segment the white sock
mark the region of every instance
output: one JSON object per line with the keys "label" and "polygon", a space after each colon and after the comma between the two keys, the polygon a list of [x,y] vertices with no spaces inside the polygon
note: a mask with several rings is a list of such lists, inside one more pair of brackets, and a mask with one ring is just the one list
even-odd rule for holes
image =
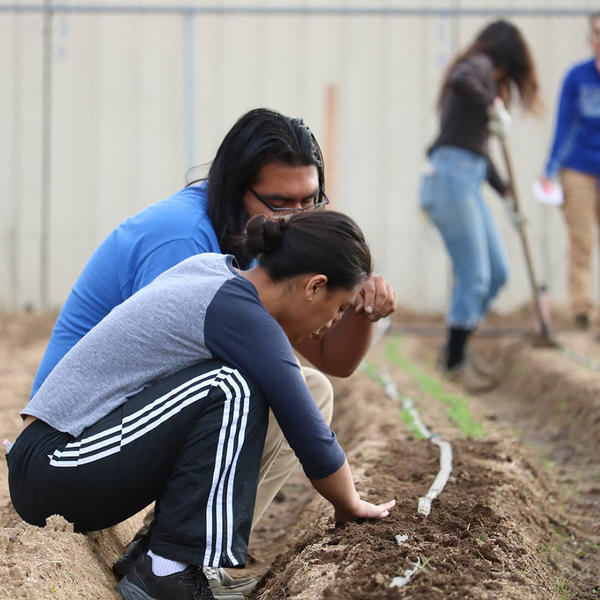
{"label": "white sock", "polygon": [[188,564],[168,559],[161,556],[157,555],[150,550],[146,553],[152,558],[152,570],[155,576],[166,576],[183,571],[187,568]]}

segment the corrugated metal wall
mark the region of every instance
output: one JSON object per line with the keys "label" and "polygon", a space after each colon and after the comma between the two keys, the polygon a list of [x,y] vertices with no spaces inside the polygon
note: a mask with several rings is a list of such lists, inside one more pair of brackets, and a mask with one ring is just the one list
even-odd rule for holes
{"label": "corrugated metal wall", "polygon": [[[243,112],[261,105],[304,118],[324,145],[330,125],[325,112],[326,89],[333,85],[338,94],[334,146],[324,149],[335,162],[335,178],[328,183],[337,207],[356,218],[370,238],[378,269],[394,283],[402,304],[426,310],[444,309],[450,285],[448,262],[437,234],[418,209],[418,187],[426,146],[435,134],[436,120],[433,108],[443,68],[451,56],[470,41],[477,30],[494,16],[476,10],[521,8],[519,2],[460,2],[461,15],[442,13],[437,2],[413,2],[410,6],[431,9],[429,14],[375,14],[320,12],[324,2],[237,3],[243,8],[300,8],[292,13],[221,14],[181,12],[177,3],[164,0],[143,5],[170,8],[171,12],[120,13],[56,11],[51,18],[51,51],[44,56],[44,15],[40,12],[0,11],[0,134],[4,142],[0,147],[0,308],[59,307],[93,249],[119,221],[183,187],[188,167],[210,161],[224,134]],[[528,4],[537,14],[509,16],[525,33],[537,61],[547,112],[539,121],[516,113],[510,142],[538,272],[557,298],[565,298],[567,248],[560,212],[537,204],[530,195],[531,184],[544,165],[553,126],[555,103],[563,74],[570,64],[588,55],[585,16],[549,14],[548,10],[576,8],[569,3],[537,0]],[[490,192],[488,196],[510,250],[512,276],[496,307],[510,309],[530,296],[519,240],[503,213],[501,204]],[[380,8],[407,8],[406,3],[378,2]],[[349,9],[353,4],[330,0],[326,7]],[[459,3],[448,1],[443,5],[455,11]],[[594,2],[583,3],[577,9],[594,8]],[[300,9],[315,11],[302,16]]]}

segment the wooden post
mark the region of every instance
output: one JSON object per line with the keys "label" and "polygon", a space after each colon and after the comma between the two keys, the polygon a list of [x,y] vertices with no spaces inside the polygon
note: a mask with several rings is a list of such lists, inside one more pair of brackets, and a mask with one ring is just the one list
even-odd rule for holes
{"label": "wooden post", "polygon": [[338,89],[336,84],[328,84],[325,90],[324,138],[323,148],[322,146],[325,170],[325,190],[331,201],[330,207],[333,208],[335,204],[336,194],[337,162],[337,128],[338,106]]}

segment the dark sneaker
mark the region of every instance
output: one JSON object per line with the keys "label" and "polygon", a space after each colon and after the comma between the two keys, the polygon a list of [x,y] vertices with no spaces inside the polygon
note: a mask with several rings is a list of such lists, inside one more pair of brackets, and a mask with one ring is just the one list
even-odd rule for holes
{"label": "dark sneaker", "polygon": [[258,582],[255,578],[235,578],[230,576],[224,568],[203,567],[203,571],[209,583],[210,588],[216,600],[238,600],[252,591],[256,586]]}
{"label": "dark sneaker", "polygon": [[200,567],[190,565],[182,572],[166,576],[155,576],[152,570],[152,559],[146,553],[138,557],[128,574],[124,576],[116,587],[123,600],[215,600],[205,575]]}
{"label": "dark sneaker", "polygon": [[113,572],[118,579],[120,579],[126,575],[131,569],[138,558],[149,550],[150,536],[148,532],[142,534],[138,533],[129,544],[126,548],[124,554],[114,564],[112,568]]}

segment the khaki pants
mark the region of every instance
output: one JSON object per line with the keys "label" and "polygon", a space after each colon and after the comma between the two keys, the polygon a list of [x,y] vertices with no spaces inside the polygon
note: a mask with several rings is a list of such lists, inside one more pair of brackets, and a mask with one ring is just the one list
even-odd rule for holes
{"label": "khaki pants", "polygon": [[591,260],[594,223],[600,221],[599,206],[598,177],[586,174],[570,169],[563,169],[559,175],[564,197],[563,211],[569,239],[569,271],[568,275],[571,306],[574,315],[583,314],[590,314],[593,308],[591,273]]}
{"label": "khaki pants", "polygon": [[[271,410],[269,413],[269,421],[259,473],[258,486],[252,523],[253,528],[278,492],[299,464],[297,457],[285,439]],[[328,424],[331,424],[333,413],[333,388],[328,378],[316,369],[302,366],[301,370],[308,387],[316,403]],[[139,533],[145,532],[154,519],[154,510],[152,509],[145,514],[143,526]]]}
{"label": "khaki pants", "polygon": [[[269,413],[269,422],[259,474],[258,486],[252,525],[254,527],[275,496],[299,464],[297,457],[285,439],[271,410]],[[333,389],[327,377],[317,370],[309,367],[300,367],[308,387],[316,403],[328,424],[331,424],[333,412]]]}

